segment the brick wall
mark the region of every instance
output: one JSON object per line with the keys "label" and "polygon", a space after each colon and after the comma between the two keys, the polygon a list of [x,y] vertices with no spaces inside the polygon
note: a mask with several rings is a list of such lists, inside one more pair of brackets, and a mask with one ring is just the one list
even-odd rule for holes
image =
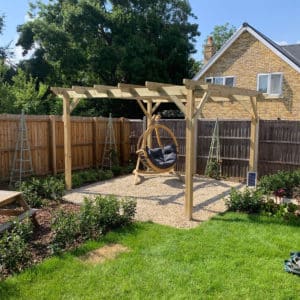
{"label": "brick wall", "polygon": [[[267,99],[258,101],[258,112],[261,119],[288,119],[293,120],[300,119],[300,74],[259,41],[247,32],[244,32],[232,45],[207,71],[199,80],[204,84],[205,77],[216,76],[236,76],[236,87],[246,88],[256,90],[257,86],[257,74],[262,73],[283,72],[283,95],[281,99]],[[203,110],[203,117],[208,118],[216,117],[229,118],[249,118],[249,113],[251,109],[249,101],[246,101],[241,104],[236,102],[230,103],[207,103]]]}

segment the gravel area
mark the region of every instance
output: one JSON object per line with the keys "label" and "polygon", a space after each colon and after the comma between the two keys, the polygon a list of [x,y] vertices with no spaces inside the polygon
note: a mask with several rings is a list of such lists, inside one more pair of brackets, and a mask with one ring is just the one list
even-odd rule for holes
{"label": "gravel area", "polygon": [[134,175],[128,175],[105,181],[96,183],[73,190],[65,195],[64,200],[78,204],[82,203],[84,197],[96,195],[115,195],[119,197],[131,197],[137,199],[137,208],[136,219],[140,221],[152,221],[156,223],[167,225],[178,228],[191,228],[196,226],[200,223],[207,220],[213,216],[226,210],[225,204],[223,199],[229,194],[231,187],[241,188],[245,186],[239,182],[219,181],[197,176],[194,177],[194,198],[193,221],[187,221],[184,216],[184,184],[176,177],[172,175],[158,175],[145,177],[140,184],[134,186]]}

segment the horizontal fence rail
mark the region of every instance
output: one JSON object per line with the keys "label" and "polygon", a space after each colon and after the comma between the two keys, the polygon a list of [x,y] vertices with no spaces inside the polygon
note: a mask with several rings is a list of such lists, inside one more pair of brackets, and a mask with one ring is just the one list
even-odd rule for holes
{"label": "horizontal fence rail", "polygon": [[[33,165],[34,174],[39,175],[54,174],[64,171],[64,134],[62,117],[54,116],[26,116],[26,121]],[[74,170],[95,167],[100,167],[103,153],[108,119],[104,118],[80,117],[71,117],[72,168]],[[15,146],[17,141],[18,129],[20,119],[20,115],[0,115],[0,180],[8,180],[15,150]],[[129,121],[122,119],[113,119],[113,124],[117,147],[121,162],[127,162],[130,158]]]}
{"label": "horizontal fence rail", "polygon": [[[300,121],[264,120],[259,121],[258,174],[261,176],[283,170],[292,170],[300,168]],[[37,175],[56,174],[64,171],[64,134],[62,117],[56,116],[26,116],[26,120],[34,172]],[[108,120],[107,118],[79,117],[71,117],[72,161],[72,169],[82,169],[101,166]],[[248,170],[250,147],[250,120],[219,120],[220,149],[222,162],[222,176],[245,178]],[[113,119],[113,123],[120,162],[124,164],[136,159],[136,146],[139,138],[145,130],[145,122],[141,120],[130,120],[122,118]],[[20,115],[0,115],[0,181],[8,180],[15,150]],[[196,133],[196,152],[195,165],[197,174],[203,174],[205,170],[215,122],[215,120],[202,119],[198,121]],[[178,162],[176,167],[178,171],[185,171],[185,120],[164,120],[158,122],[169,127],[174,133],[178,142]],[[162,134],[161,139],[164,144],[169,143],[170,137]]]}

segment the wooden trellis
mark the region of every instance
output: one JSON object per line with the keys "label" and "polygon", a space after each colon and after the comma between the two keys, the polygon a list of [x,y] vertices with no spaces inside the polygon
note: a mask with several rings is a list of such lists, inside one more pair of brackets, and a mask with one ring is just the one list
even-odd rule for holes
{"label": "wooden trellis", "polygon": [[197,81],[183,79],[183,85],[175,85],[153,82],[146,82],[144,86],[119,83],[118,86],[94,85],[93,87],[75,86],[71,88],[52,87],[51,91],[59,97],[63,99],[64,142],[65,164],[65,181],[67,190],[72,189],[71,170],[71,132],[70,114],[82,98],[115,99],[129,100],[132,99],[136,100],[147,118],[147,126],[151,125],[151,117],[162,102],[174,102],[185,116],[186,124],[186,164],[185,181],[186,185],[185,192],[185,215],[189,220],[192,219],[193,201],[193,179],[194,167],[195,145],[195,127],[196,121],[201,114],[205,103],[209,101],[218,102],[250,101],[251,105],[251,131],[249,171],[257,171],[257,143],[258,145],[257,130],[258,117],[257,110],[257,99],[261,95],[259,92],[247,89],[217,85],[202,85]]}

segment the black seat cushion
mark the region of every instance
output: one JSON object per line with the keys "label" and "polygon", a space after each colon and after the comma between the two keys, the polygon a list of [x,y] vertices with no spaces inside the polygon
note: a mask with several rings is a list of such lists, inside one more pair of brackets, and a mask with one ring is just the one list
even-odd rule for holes
{"label": "black seat cushion", "polygon": [[168,145],[163,148],[150,148],[146,147],[146,151],[150,160],[153,164],[159,168],[164,169],[168,168],[175,164],[177,159],[177,155],[176,146],[177,145],[172,144]]}

